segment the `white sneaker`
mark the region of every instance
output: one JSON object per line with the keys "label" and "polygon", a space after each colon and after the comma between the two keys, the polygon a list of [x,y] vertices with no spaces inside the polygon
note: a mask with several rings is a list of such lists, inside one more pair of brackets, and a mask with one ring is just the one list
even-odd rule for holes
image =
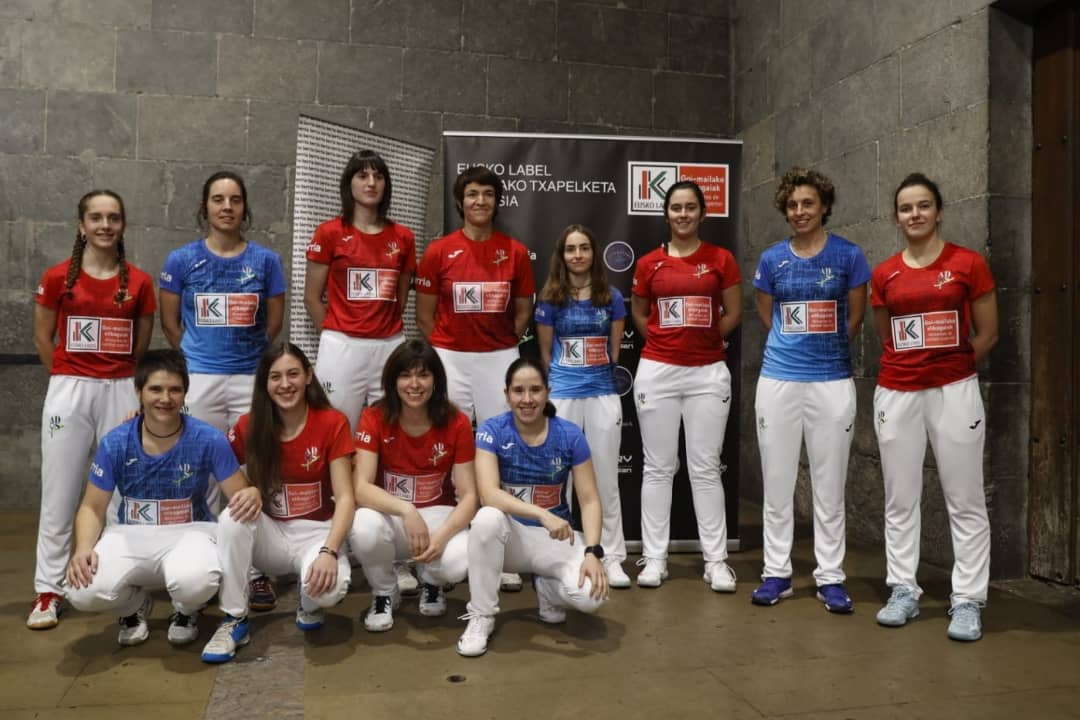
{"label": "white sneaker", "polygon": [[643,566],[637,577],[637,583],[639,587],[654,588],[659,587],[662,583],[669,575],[666,560],[649,558],[643,557],[636,562],[636,566]]}
{"label": "white sneaker", "polygon": [[446,614],[447,610],[447,606],[444,589],[440,586],[423,583],[421,589],[419,603],[419,611],[422,616],[431,617],[440,617]]}
{"label": "white sneaker", "polygon": [[517,592],[521,591],[523,585],[521,576],[516,573],[501,573],[500,578],[500,590],[507,592]]}
{"label": "white sneaker", "polygon": [[561,605],[558,591],[555,585],[558,581],[550,578],[535,576],[533,580],[538,599],[538,616],[541,621],[548,624],[560,624],[566,621],[566,609]]}
{"label": "white sneaker", "polygon": [[411,597],[416,595],[419,590],[419,583],[417,579],[413,574],[407,562],[394,563],[398,586],[398,590],[401,595]]}
{"label": "white sneaker", "polygon": [[631,587],[631,580],[624,570],[620,560],[614,558],[610,559],[605,558],[603,564],[608,577],[609,585],[612,588],[623,589]]}
{"label": "white sneaker", "polygon": [[298,606],[296,613],[295,622],[298,628],[305,632],[320,629],[324,623],[325,615],[322,608],[317,608],[311,611],[304,610],[302,606]]}
{"label": "white sneaker", "polygon": [[723,561],[716,561],[712,562],[706,562],[703,578],[706,583],[710,584],[711,589],[716,592],[733,593],[736,591],[736,576],[733,570]]}
{"label": "white sneaker", "polygon": [[169,643],[175,645],[183,645],[191,643],[197,639],[199,632],[197,623],[198,619],[198,613],[189,616],[177,611],[170,618],[170,623],[167,638]]}
{"label": "white sneaker", "polygon": [[146,595],[139,609],[134,614],[119,618],[120,629],[118,636],[118,643],[122,646],[133,646],[141,644],[148,639],[149,631],[146,618],[150,614],[153,604],[152,596]]}
{"label": "white sneaker", "polygon": [[36,598],[26,623],[28,628],[36,630],[50,629],[57,625],[61,609],[62,597],[58,594],[50,592],[40,593]]}
{"label": "white sneaker", "polygon": [[462,620],[467,620],[468,624],[457,643],[457,653],[466,657],[474,657],[482,655],[486,652],[488,640],[493,631],[495,622],[494,616],[479,615],[468,613],[458,618]]}
{"label": "white sneaker", "polygon": [[373,596],[373,602],[364,618],[365,629],[370,632],[384,632],[390,630],[394,625],[393,613],[400,605],[401,600],[399,592],[389,596]]}
{"label": "white sneaker", "polygon": [[236,649],[250,643],[248,618],[236,618],[226,615],[212,637],[204,647],[201,656],[203,662],[216,664],[230,661],[235,657]]}

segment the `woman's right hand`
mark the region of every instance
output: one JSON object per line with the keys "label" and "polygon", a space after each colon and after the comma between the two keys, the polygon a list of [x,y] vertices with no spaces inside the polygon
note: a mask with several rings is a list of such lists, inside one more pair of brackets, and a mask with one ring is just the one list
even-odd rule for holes
{"label": "woman's right hand", "polygon": [[426,551],[430,543],[429,530],[424,520],[416,508],[412,507],[402,516],[402,520],[406,536],[410,545],[411,557],[418,557]]}
{"label": "woman's right hand", "polygon": [[569,540],[572,546],[574,537],[572,528],[569,522],[559,517],[548,511],[544,511],[540,519],[542,526],[548,531],[551,538],[558,540]]}
{"label": "woman's right hand", "polygon": [[88,587],[91,583],[98,569],[98,555],[92,548],[85,551],[76,551],[71,558],[66,574],[66,581],[68,586],[77,589]]}

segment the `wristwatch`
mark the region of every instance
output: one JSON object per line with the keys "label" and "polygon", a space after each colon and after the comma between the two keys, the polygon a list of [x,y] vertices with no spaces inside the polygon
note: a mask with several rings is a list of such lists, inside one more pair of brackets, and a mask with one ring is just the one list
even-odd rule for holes
{"label": "wristwatch", "polygon": [[600,545],[593,545],[591,546],[586,546],[584,549],[584,554],[586,555],[591,554],[598,559],[603,559],[605,553],[603,547]]}

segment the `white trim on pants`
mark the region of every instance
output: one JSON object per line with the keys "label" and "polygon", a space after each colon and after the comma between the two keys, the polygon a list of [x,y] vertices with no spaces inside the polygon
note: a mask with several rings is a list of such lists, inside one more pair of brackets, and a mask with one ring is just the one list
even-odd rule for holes
{"label": "white trim on pants", "polygon": [[493,507],[482,507],[473,519],[468,536],[468,568],[470,600],[466,608],[470,613],[487,616],[495,615],[499,611],[498,596],[501,572],[530,573],[553,580],[558,590],[558,605],[572,607],[582,612],[591,613],[597,611],[604,601],[590,597],[591,582],[587,577],[582,587],[578,587],[581,566],[584,561],[584,539],[580,533],[575,533],[575,542],[554,540],[543,527],[525,525]]}
{"label": "white trim on pants", "polygon": [[643,558],[666,559],[668,552],[673,481],[678,459],[680,417],[684,425],[688,471],[703,558],[707,563],[727,559],[727,537],[725,496],[721,474],[721,455],[725,430],[731,405],[731,375],[724,361],[702,366],[680,366],[643,359],[639,363],[634,385],[634,396],[642,439],[643,459],[641,515]]}
{"label": "white trim on pants", "polygon": [[329,383],[327,394],[333,406],[345,415],[354,431],[363,409],[381,399],[383,395],[381,379],[384,366],[391,353],[404,339],[400,333],[387,338],[357,338],[332,330],[323,330],[320,337],[315,373],[324,390]]}
{"label": "white trim on pants", "polygon": [[448,384],[448,392],[450,399],[466,416],[473,417],[477,426],[487,420],[508,410],[504,393],[506,372],[511,363],[519,357],[518,347],[486,352],[465,352],[436,347],[436,351],[445,368]]}
{"label": "white trim on pants", "polygon": [[219,598],[221,611],[235,617],[246,617],[248,608],[249,572],[253,565],[265,573],[273,575],[296,574],[300,593],[300,605],[307,612],[334,606],[344,598],[350,585],[351,571],[347,553],[338,548],[338,570],[336,586],[315,599],[308,596],[306,579],[310,566],[317,558],[330,530],[331,521],[298,520],[277,521],[262,512],[254,522],[240,523],[232,518],[227,507],[220,515],[217,525],[217,542],[223,573]]}
{"label": "white trim on pants", "polygon": [[90,454],[104,435],[122,422],[128,414],[139,408],[132,378],[102,379],[53,374],[50,378],[42,412],[41,451],[41,495],[34,584],[36,593],[51,592],[64,595],[62,584],[71,550],[74,517],[87,480]]}
{"label": "white trim on pants", "polygon": [[812,487],[814,520],[814,547],[817,566],[813,573],[817,586],[845,582],[843,564],[846,548],[845,485],[856,410],[855,386],[851,378],[830,381],[802,382],[760,377],[757,384],[755,408],[763,481],[763,544],[764,566],[762,577],[790,578],[792,574],[791,556],[794,522],[794,494],[802,444],[805,438]]}
{"label": "white trim on pants", "polygon": [[920,503],[923,486],[923,463],[928,435],[933,450],[949,519],[954,558],[951,601],[953,606],[968,601],[985,604],[989,580],[990,536],[983,480],[983,452],[985,441],[985,414],[977,375],[944,386],[917,391],[896,391],[877,386],[874,397],[875,431],[878,441],[885,487],[885,535],[888,586],[908,586],[919,596],[922,591],[916,581],[920,552]]}
{"label": "white trim on pants", "polygon": [[221,581],[222,571],[215,545],[215,523],[195,522],[178,525],[155,526],[111,525],[106,527],[94,548],[98,556],[98,568],[90,585],[81,589],[68,588],[67,597],[74,608],[87,612],[113,611],[120,618],[136,613],[144,600],[146,591],[165,587],[176,610],[186,615],[195,615],[217,591]]}
{"label": "white trim on pants", "polygon": [[[557,415],[577,425],[584,433],[590,449],[597,486],[603,510],[603,522],[601,543],[605,551],[605,557],[622,562],[626,557],[626,547],[622,521],[618,469],[622,427],[622,407],[620,397],[614,394],[582,398],[554,398],[550,401],[556,406]],[[567,486],[567,498],[572,498],[572,474]]]}
{"label": "white trim on pants", "polygon": [[[349,540],[351,550],[362,568],[374,595],[390,596],[397,585],[397,577],[393,566],[394,562],[410,560],[412,553],[401,517],[384,514],[369,508],[360,508],[356,512]],[[468,532],[464,528],[449,539],[440,558],[433,563],[418,563],[416,569],[422,583],[439,586],[459,583],[465,580],[468,569]],[[451,506],[440,505],[417,509],[432,534],[442,526],[455,508]]]}

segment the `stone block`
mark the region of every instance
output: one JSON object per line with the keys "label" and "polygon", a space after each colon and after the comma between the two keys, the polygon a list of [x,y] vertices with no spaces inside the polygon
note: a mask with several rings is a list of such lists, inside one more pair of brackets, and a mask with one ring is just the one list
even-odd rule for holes
{"label": "stone block", "polygon": [[403,0],[354,0],[351,4],[350,41],[354,43],[400,46],[406,45],[406,21],[407,3]]}
{"label": "stone block", "polygon": [[[21,427],[3,432],[5,442],[0,453],[0,507],[7,509],[33,509],[39,507],[40,501],[40,417],[32,427]],[[0,371],[0,379],[9,383],[18,379],[17,366],[4,366]],[[39,416],[44,396],[42,392],[42,402],[36,403],[36,409]],[[29,402],[24,395],[20,395],[20,402]],[[37,371],[41,373],[41,368],[37,366]]]}
{"label": "stone block", "polygon": [[[33,343],[33,318],[34,310],[33,289],[9,291],[0,294],[0,317],[3,321],[0,325],[0,342],[5,354],[19,354],[32,355],[36,352]],[[4,412],[9,412],[6,406]]]}
{"label": "stone block", "polygon": [[35,287],[45,269],[54,265],[70,257],[77,231],[77,202],[82,193],[66,199],[69,212],[69,222],[36,222],[32,224],[28,258],[29,274]]}
{"label": "stone block", "polygon": [[88,91],[114,91],[115,34],[92,26],[57,22],[36,22],[26,24],[22,44],[22,81],[24,85],[34,87]]}
{"label": "stone block", "polygon": [[495,132],[512,132],[518,129],[518,119],[514,117],[498,117],[466,115],[444,114],[442,118],[442,131],[472,131]]}
{"label": "stone block", "polygon": [[849,460],[848,471],[848,480],[845,492],[847,510],[846,525],[848,542],[882,547],[884,540],[884,500],[883,483],[879,459],[876,453],[869,455],[852,454]]}
{"label": "stone block", "polygon": [[766,248],[790,234],[789,229],[783,215],[778,212],[773,204],[775,189],[775,182],[771,180],[752,187],[745,194],[746,201],[742,213],[747,216],[747,236],[745,240],[746,255],[756,260]]}
{"label": "stone block", "polygon": [[318,102],[326,104],[357,105],[385,107],[399,107],[402,101],[403,49],[388,47],[374,47],[324,43],[319,54],[319,72]]}
{"label": "stone block", "polygon": [[169,31],[120,31],[117,40],[117,61],[116,80],[117,90],[169,95],[214,95],[216,90],[217,58],[218,53],[217,40],[213,34]]}
{"label": "stone block", "polygon": [[988,41],[990,94],[991,100],[1029,106],[1031,101],[1032,85],[1031,59],[1033,55],[1033,27],[991,7],[989,11],[989,37]]}
{"label": "stone block", "polygon": [[812,100],[797,106],[778,112],[775,117],[776,138],[775,142],[776,165],[777,175],[781,176],[789,169],[796,166],[809,167],[823,159],[823,133],[822,104]]}
{"label": "stone block", "polygon": [[142,96],[138,128],[140,159],[157,159],[199,162],[233,163],[242,161],[245,156],[246,105],[244,101],[216,98]]}
{"label": "stone block", "polygon": [[88,164],[78,159],[52,156],[32,156],[0,155],[0,177],[4,178],[0,186],[0,220],[26,219],[64,222],[75,219],[77,199],[89,189],[91,174]]}
{"label": "stone block", "polygon": [[589,65],[572,65],[570,69],[570,120],[575,123],[602,125],[653,125],[652,75],[650,71]]}
{"label": "stone block", "polygon": [[253,29],[254,9],[254,0],[231,0],[224,2],[217,0],[152,0],[152,17],[151,24],[154,29],[168,29],[202,31],[243,35],[250,35]]}
{"label": "stone block", "polygon": [[324,40],[342,42],[348,41],[350,15],[350,0],[307,0],[301,3],[290,0],[259,0],[255,7],[254,34],[259,37]]}
{"label": "stone block", "polygon": [[372,109],[369,113],[368,129],[372,131],[402,140],[413,142],[431,148],[438,148],[441,140],[441,119],[439,113],[389,109]]}
{"label": "stone block", "polygon": [[989,191],[995,194],[1028,197],[1031,193],[1032,164],[1034,149],[1032,118],[1032,108],[1030,102],[1012,102],[991,98],[989,116],[990,120],[989,139],[990,147],[994,150],[989,155]]}
{"label": "stone block", "polygon": [[693,15],[730,19],[733,13],[730,0],[644,0],[642,7],[646,10],[658,12],[667,12],[685,15]]}
{"label": "stone block", "polygon": [[19,85],[21,65],[21,56],[22,38],[26,30],[28,23],[17,21],[0,22],[0,87],[15,87]]}
{"label": "stone block", "polygon": [[0,287],[4,292],[15,291],[31,292],[36,286],[40,275],[40,268],[30,268],[28,261],[32,234],[32,224],[23,220],[14,222],[0,222]]}
{"label": "stone block", "polygon": [[895,130],[898,126],[900,113],[899,72],[899,62],[893,58],[888,58],[847,78],[823,91],[820,100],[823,111],[823,156],[831,157]]}
{"label": "stone block", "polygon": [[550,61],[556,58],[557,3],[551,0],[520,0],[514,4],[514,12],[506,12],[504,3],[497,0],[465,0],[462,29],[465,51],[508,56],[527,60]]}
{"label": "stone block", "polygon": [[790,42],[776,49],[769,57],[768,76],[769,99],[773,110],[779,112],[795,105],[804,103],[811,98],[811,83],[805,75],[807,62],[811,55],[811,45],[816,36],[811,32],[800,35]]}
{"label": "stone block", "polygon": [[902,86],[901,121],[906,128],[930,119],[987,100],[989,95],[988,42],[987,13],[981,13],[916,43],[900,53],[903,82]]}
{"label": "stone block", "polygon": [[286,193],[285,170],[282,166],[256,165],[238,167],[216,164],[202,164],[170,163],[167,168],[169,185],[172,191],[169,199],[168,212],[169,226],[175,229],[185,229],[197,234],[201,234],[196,216],[201,199],[203,185],[208,177],[219,170],[227,169],[238,173],[246,183],[249,208],[252,218],[250,230],[280,230],[288,225],[290,220],[286,215]]}
{"label": "stone block", "polygon": [[227,97],[265,98],[292,101],[311,101],[315,100],[317,65],[317,47],[314,42],[260,38],[237,38],[219,44],[218,94]]}
{"label": "stone block", "polygon": [[769,96],[768,76],[769,72],[769,59],[764,59],[757,64],[744,70],[738,70],[735,79],[735,85],[734,132],[739,133],[745,128],[763,119],[772,113],[772,107]]}
{"label": "stone block", "polygon": [[262,165],[244,167],[243,176],[247,185],[249,201],[253,215],[252,229],[258,231],[267,231],[273,234],[287,235],[291,224],[291,215],[287,212],[289,201],[292,195],[285,168],[277,166]]}
{"label": "stone block", "polygon": [[47,124],[47,151],[52,154],[77,155],[88,152],[98,155],[117,157],[130,157],[136,154],[136,132],[137,100],[134,95],[128,95],[55,91],[50,94]]}
{"label": "stone block", "polygon": [[843,0],[817,0],[813,3],[809,3],[798,0],[781,0],[779,35],[778,39],[779,43],[785,46],[795,39],[804,36],[819,37],[832,31],[822,28],[821,23],[842,7]]}
{"label": "stone block", "polygon": [[558,8],[558,58],[565,61],[648,68],[664,69],[668,67],[666,34],[657,30],[666,26],[666,17],[659,13],[581,4],[572,5],[563,3]]}
{"label": "stone block", "polygon": [[1028,573],[1028,533],[1027,510],[1028,490],[1027,475],[987,479],[985,483],[991,537],[990,580],[1008,579],[1026,577]]}
{"label": "stone block", "polygon": [[1026,290],[999,290],[997,296],[999,331],[999,339],[997,345],[992,349],[989,357],[990,373],[995,382],[1019,383],[1028,381],[1031,377],[1031,296]]}
{"label": "stone block", "polygon": [[734,71],[739,74],[751,66],[759,64],[779,43],[778,34],[780,26],[780,12],[781,0],[735,0],[733,13],[734,33]]}
{"label": "stone block", "polygon": [[129,227],[141,225],[164,225],[166,220],[167,201],[169,190],[166,179],[166,166],[163,162],[114,159],[98,159],[93,165],[93,183],[95,187],[112,189],[124,199],[127,223]]}
{"label": "stone block", "polygon": [[777,136],[774,118],[769,118],[746,129],[740,136],[743,141],[742,172],[741,182],[745,185],[752,186],[771,181],[776,175],[776,146]]}
{"label": "stone block", "polygon": [[[817,169],[831,178],[838,191],[838,198],[829,222],[838,226],[876,217],[877,208],[875,194],[869,190],[874,187],[878,177],[878,155],[876,145],[871,143],[841,155],[827,159],[818,165]],[[840,198],[846,188],[846,193]]]}
{"label": "stone block", "polygon": [[[247,146],[245,157],[247,162],[285,165],[292,164],[295,160],[298,117],[301,112],[311,115],[314,107],[274,101],[258,101],[252,100],[248,107]],[[361,111],[361,127],[366,123],[366,111]]]}
{"label": "stone block", "polygon": [[[884,54],[879,54],[877,36],[885,30],[862,3],[837,3],[823,19],[828,31],[828,41],[811,42],[810,70],[808,77],[812,92],[817,92],[872,64]],[[859,7],[847,7],[855,4]]]}
{"label": "stone block", "polygon": [[904,48],[945,28],[989,3],[984,0],[945,0],[941,2],[927,3],[922,0],[872,0],[872,7],[866,8],[867,14],[871,15],[881,28],[887,28],[889,32],[882,32],[877,39],[878,53],[883,56]]}
{"label": "stone block", "polygon": [[[406,47],[449,50],[456,51],[462,49],[462,20],[463,4],[461,0],[407,0],[406,5]],[[503,16],[512,14],[513,10],[508,6],[503,9]]]}
{"label": "stone block", "polygon": [[45,92],[34,90],[0,89],[0,107],[4,107],[4,121],[0,128],[0,152],[11,154],[28,154],[40,152],[44,149],[45,127]]}
{"label": "stone block", "polygon": [[487,59],[481,56],[430,50],[410,50],[405,50],[404,67],[404,107],[408,109],[469,114],[484,114],[486,110]]}
{"label": "stone block", "polygon": [[710,135],[731,136],[733,123],[731,101],[731,86],[727,76],[707,76],[661,72],[654,74],[655,98],[653,109],[653,126],[682,132],[701,133]]}
{"label": "stone block", "polygon": [[[195,231],[171,229],[160,227],[135,227],[130,231],[133,241],[128,244],[131,261],[145,271],[157,282],[160,272],[169,253],[178,248],[196,239],[201,234]],[[159,326],[155,326],[155,340],[162,341],[163,337]]]}
{"label": "stone block", "polygon": [[730,76],[731,70],[730,38],[731,34],[728,20],[723,18],[670,14],[668,18],[668,42],[669,66],[672,71],[700,74]]}
{"label": "stone block", "polygon": [[998,288],[1030,290],[1032,280],[1031,215],[1031,199],[991,196],[989,200],[989,262]]}
{"label": "stone block", "polygon": [[512,117],[531,117],[554,120],[565,120],[568,115],[568,67],[562,64],[533,62],[492,57],[489,62],[488,99],[488,113]]}
{"label": "stone block", "polygon": [[[40,432],[44,399],[49,377],[47,372],[32,349],[28,352],[34,355],[33,360],[24,364],[8,364],[0,365],[0,376],[4,381],[0,387],[0,407],[4,407],[5,412],[0,415],[0,430],[7,440],[8,433],[26,432],[36,436],[36,450],[40,450]],[[19,314],[32,315],[32,300],[28,299],[30,303],[19,309]],[[23,468],[30,454],[22,459]],[[39,476],[34,474],[35,484]]]}
{"label": "stone block", "polygon": [[52,17],[62,17],[67,21],[116,28],[149,28],[152,17],[152,0],[99,0],[89,3],[84,0],[57,0]]}
{"label": "stone block", "polygon": [[1026,378],[1020,382],[990,382],[987,407],[987,443],[989,454],[985,474],[988,479],[1009,478],[1026,478],[1028,474],[1030,431],[1031,386]]}

